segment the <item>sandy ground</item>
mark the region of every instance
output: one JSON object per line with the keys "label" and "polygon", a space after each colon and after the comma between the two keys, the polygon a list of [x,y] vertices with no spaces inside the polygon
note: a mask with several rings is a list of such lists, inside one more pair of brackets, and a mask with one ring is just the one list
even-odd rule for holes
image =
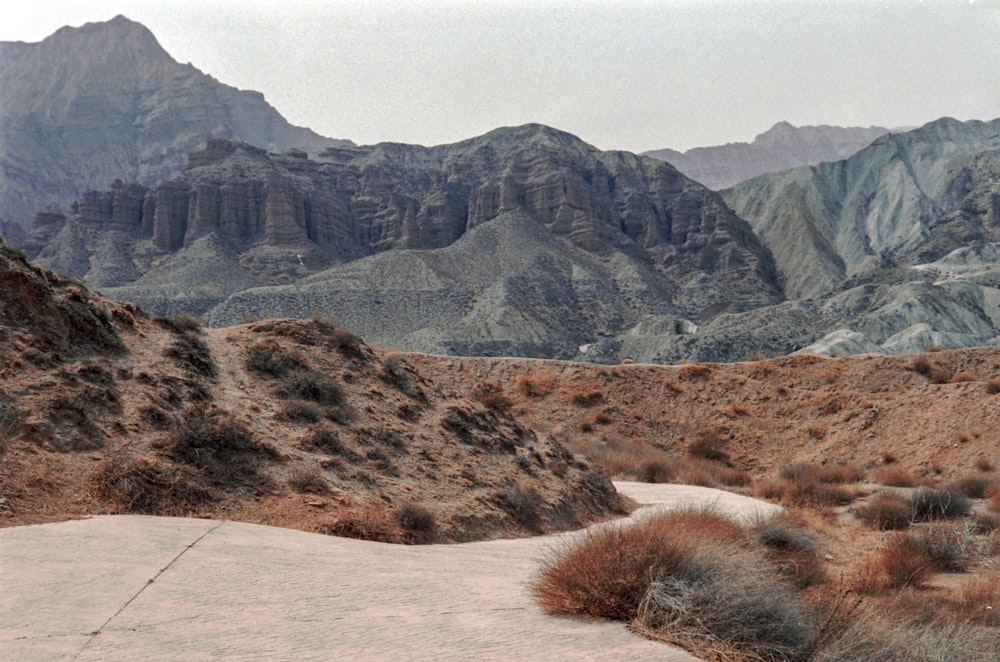
{"label": "sandy ground", "polygon": [[[544,660],[695,660],[685,652],[633,635],[621,623],[548,616],[534,603],[530,587],[541,555],[575,534],[452,545],[402,546],[360,541],[228,521],[136,516],[102,516],[89,519],[0,530],[0,642],[4,660],[208,660],[231,659],[306,660],[352,659],[461,660],[525,659]],[[619,490],[642,504],[662,504],[640,509],[633,517],[647,516],[651,508],[710,502],[723,511],[743,516],[777,507],[731,493],[701,487],[618,483]]]}

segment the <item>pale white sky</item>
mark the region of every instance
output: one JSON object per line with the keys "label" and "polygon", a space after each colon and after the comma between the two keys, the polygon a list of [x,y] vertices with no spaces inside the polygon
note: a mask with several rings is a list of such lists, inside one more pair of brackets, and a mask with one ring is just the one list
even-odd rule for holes
{"label": "pale white sky", "polygon": [[749,140],[775,123],[897,126],[918,125],[945,115],[964,120],[1000,118],[1000,0],[894,0],[882,2],[816,0],[752,1],[526,0],[485,2],[466,0],[113,0],[36,0],[5,6],[0,24],[0,41],[39,41],[62,26],[109,20],[119,13],[146,25],[175,59],[190,63],[228,85],[259,91],[290,121],[329,136],[364,143],[391,141],[431,145],[462,140],[501,126],[538,122],[566,130],[601,148],[641,151],[668,147],[678,149]]}

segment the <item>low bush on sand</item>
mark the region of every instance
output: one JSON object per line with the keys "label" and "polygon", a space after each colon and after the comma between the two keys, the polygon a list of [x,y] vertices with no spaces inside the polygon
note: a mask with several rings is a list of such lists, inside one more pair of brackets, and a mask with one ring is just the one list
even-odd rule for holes
{"label": "low bush on sand", "polygon": [[790,659],[808,647],[813,631],[805,602],[767,559],[763,551],[749,543],[751,538],[741,525],[712,510],[683,510],[650,517],[630,526],[607,526],[591,531],[576,543],[555,551],[545,560],[535,591],[545,611],[556,614],[576,614],[629,621],[642,634],[688,647],[695,652],[713,650],[741,651],[752,659]]}

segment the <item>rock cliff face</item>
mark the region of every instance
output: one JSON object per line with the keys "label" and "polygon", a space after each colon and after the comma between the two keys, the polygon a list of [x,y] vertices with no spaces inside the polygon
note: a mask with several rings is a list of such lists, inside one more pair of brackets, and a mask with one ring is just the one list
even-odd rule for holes
{"label": "rock cliff face", "polygon": [[868,146],[877,138],[889,132],[886,128],[873,126],[868,128],[856,127],[811,126],[795,127],[787,122],[780,122],[750,143],[730,143],[725,145],[696,148],[683,152],[667,149],[648,151],[644,155],[669,162],[686,175],[714,190],[728,188],[744,180],[768,173],[781,171],[797,167],[844,159]]}
{"label": "rock cliff face", "polygon": [[[745,223],[718,196],[661,162],[621,152],[601,152],[566,133],[536,124],[498,130],[461,143],[430,148],[395,144],[328,149],[314,160],[295,150],[278,155],[232,140],[213,139],[192,156],[182,175],[152,188],[118,182],[111,191],[87,193],[68,215],[40,213],[26,248],[31,258],[119,297],[132,299],[159,312],[176,312],[178,305],[222,325],[250,316],[326,313],[378,342],[399,344],[399,338],[429,338],[407,347],[485,347],[495,340],[515,353],[538,352],[573,356],[579,346],[634,323],[642,313],[672,314],[699,320],[726,311],[746,310],[782,300],[773,261]],[[384,303],[377,327],[362,321],[360,312],[377,299]],[[279,289],[250,292],[223,306],[227,297],[261,285]],[[402,311],[420,300],[428,306],[424,317]],[[429,314],[439,300],[456,314]],[[325,296],[306,300],[298,294],[308,290]],[[215,278],[202,277],[209,264],[214,264]]]}
{"label": "rock cliff face", "polygon": [[993,238],[995,205],[991,198],[997,156],[988,153],[1000,148],[1000,120],[961,122],[946,117],[907,133],[886,135],[849,159],[757,177],[724,192],[725,199],[740,216],[748,220],[776,258],[790,297],[813,297],[840,287],[844,280],[885,269],[891,266],[935,259],[971,240]]}
{"label": "rock cliff face", "polygon": [[0,177],[0,220],[28,227],[35,213],[56,205],[65,208],[89,189],[106,189],[116,178],[151,186],[179,172],[189,154],[210,136],[239,139],[276,151],[295,147],[313,152],[350,142],[324,138],[307,129],[290,125],[257,92],[243,91],[222,84],[193,67],[173,61],[146,28],[121,16],[110,21],[63,29],[39,43],[0,42]]}

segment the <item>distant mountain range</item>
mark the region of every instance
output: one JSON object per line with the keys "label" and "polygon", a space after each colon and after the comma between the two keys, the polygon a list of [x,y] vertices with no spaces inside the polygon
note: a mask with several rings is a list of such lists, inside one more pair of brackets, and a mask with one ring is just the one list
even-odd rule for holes
{"label": "distant mountain range", "polygon": [[718,146],[699,147],[682,152],[666,149],[647,151],[644,155],[669,162],[686,175],[715,191],[727,188],[747,179],[767,173],[780,171],[796,167],[843,159],[866,147],[878,137],[890,132],[887,128],[874,126],[866,128],[858,127],[810,126],[796,127],[783,120],[758,136],[750,143],[730,143]]}
{"label": "distant mountain range", "polygon": [[[64,30],[35,46],[43,71],[91,71],[76,59],[133,60],[125,71],[146,72],[149,83],[79,87],[72,78],[47,77],[45,100],[27,95],[16,103],[34,111],[2,114],[12,143],[35,146],[14,156],[4,152],[1,200],[52,202],[36,190],[84,190],[91,177],[113,175],[113,164],[127,163],[154,180],[127,174],[35,216],[30,235],[19,242],[32,260],[157,313],[193,312],[215,326],[238,323],[249,318],[326,315],[380,345],[440,353],[537,356],[612,362],[628,357],[641,361],[728,360],[796,352],[903,352],[934,345],[957,347],[997,343],[1000,314],[1000,123],[940,119],[914,131],[880,135],[846,158],[754,177],[717,194],[664,161],[622,152],[602,152],[571,135],[539,124],[504,128],[459,143],[430,148],[390,143],[361,147],[291,127],[255,93],[234,91],[167,57],[144,28],[120,17],[109,23]],[[852,152],[869,131],[778,125],[753,144],[811,160],[812,147]],[[64,133],[95,159],[92,168],[75,165],[52,137]],[[197,140],[198,117],[220,110],[229,123]],[[158,156],[198,142],[184,162],[169,166]],[[131,90],[126,114],[110,124],[101,122],[122,100],[122,87]],[[187,85],[148,71],[183,71]],[[118,46],[102,49],[90,42],[112,35]],[[263,126],[273,127],[257,144],[246,136]],[[79,39],[74,49],[40,47]]]}
{"label": "distant mountain range", "polygon": [[151,186],[180,172],[189,154],[211,137],[237,138],[273,151],[294,148],[310,151],[351,143],[322,137],[311,130],[290,125],[258,92],[238,90],[170,57],[147,28],[120,15],[110,21],[63,28],[39,43],[0,42],[0,215],[0,221],[27,229],[36,212],[54,204],[65,208],[89,190],[107,188],[117,179]]}

